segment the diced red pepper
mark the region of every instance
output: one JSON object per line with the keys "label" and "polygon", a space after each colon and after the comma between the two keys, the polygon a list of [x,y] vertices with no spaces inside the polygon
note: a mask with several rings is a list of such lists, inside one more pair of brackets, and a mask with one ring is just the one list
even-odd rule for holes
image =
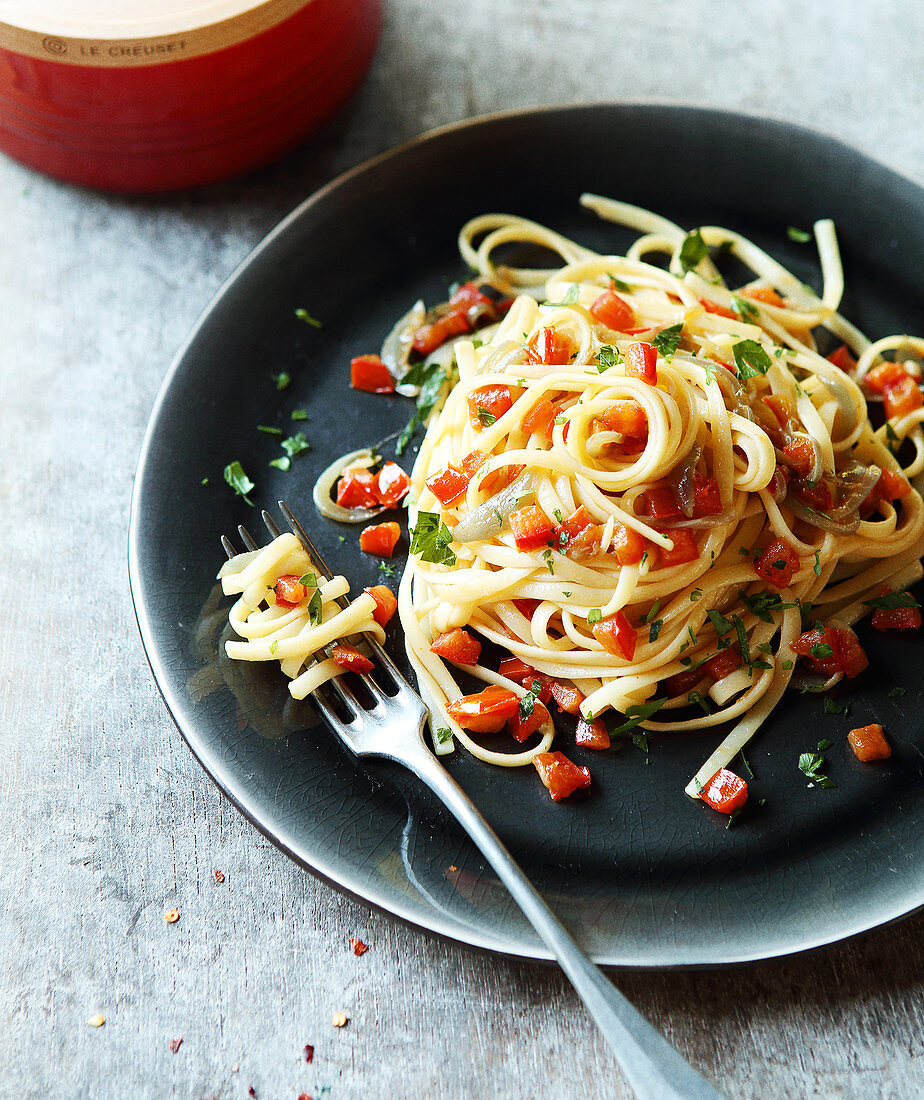
{"label": "diced red pepper", "polygon": [[449,313],[421,326],[414,335],[413,346],[414,351],[425,356],[430,354],[452,337],[471,332],[472,327],[463,311]]}
{"label": "diced red pepper", "polygon": [[276,605],[285,609],[291,609],[299,604],[306,594],[306,588],[295,575],[284,575],[278,578],[275,588],[276,598]]}
{"label": "diced red pepper", "polygon": [[789,428],[790,423],[796,416],[796,408],[787,394],[771,394],[762,397],[762,401],[773,413],[781,429]]}
{"label": "diced red pepper", "polygon": [[910,377],[902,364],[891,361],[885,361],[867,372],[863,379],[863,384],[868,391],[884,394],[888,386],[900,380],[904,377]]}
{"label": "diced red pepper", "polygon": [[833,352],[827,356],[828,360],[844,372],[852,375],[857,365],[857,361],[849,350],[846,345],[842,345]]}
{"label": "diced red pepper", "polygon": [[657,351],[652,345],[646,342],[634,342],[629,344],[625,356],[625,375],[632,377],[637,377],[649,384],[657,385]]}
{"label": "diced red pepper", "polygon": [[512,406],[514,398],[511,387],[503,384],[494,384],[475,389],[468,394],[467,401],[470,412],[470,421],[475,428],[480,430],[489,425],[504,415]]}
{"label": "diced red pepper", "polygon": [[531,619],[541,601],[536,599],[526,598],[517,598],[512,601],[516,607],[527,619]]}
{"label": "diced red pepper", "polygon": [[913,607],[909,606],[890,609],[878,608],[874,610],[871,620],[872,627],[880,631],[896,630],[900,631],[918,629],[922,626],[922,616],[920,607]]}
{"label": "diced red pepper", "polygon": [[640,497],[643,515],[654,519],[668,519],[681,517],[683,513],[679,502],[672,488],[665,485],[654,485],[644,490]]}
{"label": "diced red pepper", "polygon": [[872,515],[880,501],[893,502],[904,497],[911,492],[911,485],[904,476],[888,468],[883,468],[878,481],[872,491],[862,503],[859,510],[861,518],[865,519]]}
{"label": "diced red pepper", "polygon": [[810,664],[821,674],[829,676],[841,672],[849,678],[854,678],[868,666],[868,659],[855,634],[850,628],[829,625],[824,629],[813,629],[802,634],[789,645],[793,652],[809,660]]}
{"label": "diced red pepper", "polygon": [[670,531],[670,537],[673,542],[673,549],[658,547],[660,566],[664,568],[685,564],[698,560],[700,553],[693,533],[687,529],[678,529]]}
{"label": "diced red pepper", "polygon": [[809,507],[824,513],[834,505],[834,496],[832,488],[827,480],[822,480],[815,483],[811,483],[804,481],[797,482],[793,487],[795,496]]}
{"label": "diced red pepper", "polygon": [[815,459],[815,451],[810,441],[804,437],[796,437],[786,444],[781,450],[783,462],[787,465],[800,477],[807,477],[814,467]]}
{"label": "diced red pepper", "polygon": [[731,309],[702,297],[697,299],[706,312],[712,314],[735,320],[739,319],[738,315]]}
{"label": "diced red pepper", "polygon": [[854,754],[859,761],[864,762],[889,758],[891,754],[891,748],[883,733],[882,725],[875,723],[850,730],[848,734],[848,741]]}
{"label": "diced red pepper", "polygon": [[736,648],[730,647],[720,651],[701,666],[716,683],[741,667],[742,663],[740,654]]}
{"label": "diced red pepper", "polygon": [[498,309],[493,299],[484,293],[476,283],[470,281],[461,285],[451,296],[448,303],[454,312],[463,312],[467,314],[472,310],[484,310],[492,314]]}
{"label": "diced red pepper", "polygon": [[575,715],[580,714],[580,707],[585,698],[578,689],[572,685],[568,685],[554,679],[549,685],[551,694],[560,711]]}
{"label": "diced red pepper", "polygon": [[700,793],[701,799],[721,813],[730,814],[744,806],[748,796],[748,789],[746,781],[729,769],[721,768],[705,785]]}
{"label": "diced red pepper", "polygon": [[775,306],[781,308],[785,308],[785,303],[783,299],[773,287],[745,287],[738,292],[740,296],[765,304]]}
{"label": "diced red pepper", "polygon": [[778,537],[769,544],[755,562],[754,569],[758,576],[779,589],[787,588],[799,567],[799,559],[794,549],[789,542]]}
{"label": "diced red pepper", "polygon": [[516,656],[508,656],[501,660],[498,671],[500,675],[517,683],[525,686],[529,678],[537,675],[536,670]]}
{"label": "diced red pepper", "polygon": [[714,477],[707,477],[695,470],[694,475],[694,490],[693,517],[698,518],[719,514],[723,511],[718,480]]}
{"label": "diced red pepper", "polygon": [[630,662],[634,656],[637,644],[638,632],[621,610],[592,625],[592,630],[595,638],[603,647],[609,653]]}
{"label": "diced red pepper", "polygon": [[426,485],[441,503],[444,507],[454,505],[466,492],[470,481],[470,477],[454,466],[451,465],[442,471],[427,478]]}
{"label": "diced red pepper", "polygon": [[379,502],[377,494],[376,477],[369,469],[356,469],[345,472],[338,480],[336,494],[336,501],[338,505],[347,508],[373,508],[378,506]]}
{"label": "diced red pepper", "polygon": [[479,640],[462,628],[456,628],[438,636],[430,646],[431,651],[439,656],[458,664],[469,665],[477,664],[481,650],[481,644]]}
{"label": "diced red pepper", "polygon": [[377,474],[375,480],[375,491],[379,502],[386,507],[395,508],[407,493],[410,487],[410,480],[407,474],[399,465],[392,461],[386,461]]}
{"label": "diced red pepper", "polygon": [[617,524],[614,529],[611,548],[620,565],[631,565],[638,564],[641,560],[647,547],[647,540],[640,533],[625,525]]}
{"label": "diced red pepper", "polygon": [[571,795],[576,791],[590,786],[591,776],[588,768],[577,766],[561,752],[538,753],[533,761],[541,780],[549,791],[553,801],[559,801]]}
{"label": "diced red pepper", "polygon": [[598,719],[591,721],[580,718],[577,723],[575,735],[575,744],[581,747],[596,750],[605,750],[611,748],[611,739],[608,731],[602,720]]}
{"label": "diced red pepper", "polygon": [[542,327],[533,335],[528,344],[528,362],[550,365],[564,365],[570,363],[573,352],[573,348],[569,338],[559,333],[553,327]]}
{"label": "diced red pepper", "polygon": [[530,715],[524,716],[520,710],[509,720],[508,727],[511,734],[517,742],[522,743],[532,734],[549,720],[549,713],[546,707],[537,699],[533,704]]}
{"label": "diced red pepper", "polygon": [[482,492],[489,496],[493,495],[507,487],[522,473],[525,468],[524,464],[510,464],[499,467],[483,476],[480,481],[479,487]]}
{"label": "diced red pepper", "polygon": [[389,393],[394,391],[394,381],[386,365],[377,354],[368,354],[352,358],[350,363],[351,387],[360,390],[373,393]]}
{"label": "diced red pepper", "polygon": [[488,456],[482,452],[475,450],[464,457],[459,465],[459,469],[470,478],[474,475],[477,471],[487,460]]}
{"label": "diced red pepper", "polygon": [[519,698],[513,691],[493,685],[478,693],[461,697],[448,705],[447,712],[461,728],[474,732],[491,733],[500,731],[504,726],[519,711]]}
{"label": "diced red pepper", "polygon": [[623,332],[631,325],[634,319],[634,309],[612,290],[605,290],[593,303],[590,308],[590,312],[596,320],[611,330]]}
{"label": "diced red pepper", "polygon": [[910,375],[904,373],[901,378],[887,384],[884,391],[884,407],[887,418],[902,417],[915,410],[924,406],[924,397],[918,384]]}
{"label": "diced red pepper", "polygon": [[363,588],[364,592],[372,596],[375,601],[375,606],[372,611],[373,618],[378,625],[384,628],[394,615],[397,608],[397,599],[390,589],[382,585]]}
{"label": "diced red pepper", "polygon": [[341,668],[358,673],[367,673],[374,667],[373,662],[354,647],[343,643],[334,646],[332,650],[332,657],[335,663]]}
{"label": "diced red pepper", "polygon": [[538,401],[524,416],[520,426],[526,435],[538,434],[548,436],[556,415],[556,410],[551,401],[544,398]]}
{"label": "diced red pepper", "polygon": [[602,415],[602,420],[609,430],[636,437],[646,436],[648,432],[647,414],[639,403],[630,399],[616,400],[606,408]]}
{"label": "diced red pepper", "polygon": [[538,505],[532,504],[517,510],[511,514],[509,521],[516,548],[521,551],[530,551],[546,545],[554,538],[555,526]]}
{"label": "diced red pepper", "polygon": [[391,557],[395,547],[400,537],[400,525],[396,522],[387,522],[380,524],[368,526],[360,533],[360,548],[365,552],[382,557]]}
{"label": "diced red pepper", "polygon": [[666,678],[663,682],[666,694],[671,698],[677,698],[690,692],[705,679],[707,672],[704,665],[698,668],[685,670]]}

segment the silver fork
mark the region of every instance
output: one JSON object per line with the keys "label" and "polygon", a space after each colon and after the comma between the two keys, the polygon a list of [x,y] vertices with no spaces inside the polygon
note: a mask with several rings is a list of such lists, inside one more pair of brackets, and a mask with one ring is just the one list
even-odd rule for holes
{"label": "silver fork", "polygon": [[[429,710],[376,641],[367,639],[369,650],[391,680],[395,691],[388,695],[369,674],[361,677],[373,705],[364,705],[341,677],[328,682],[353,717],[345,721],[319,692],[312,697],[317,708],[347,747],[358,756],[384,757],[403,765],[419,777],[453,814],[484,855],[547,947],[550,949],[605,1036],[639,1100],[722,1100],[721,1094],[656,1031],[585,954],[556,917],[471,800],[427,748],[423,732]],[[283,516],[319,572],[330,579],[331,573],[308,536],[284,501],[278,501]],[[278,537],[281,529],[264,509],[262,519],[272,537]],[[258,550],[258,544],[245,528],[237,528],[247,549]],[[225,535],[221,542],[229,558],[237,551]]]}

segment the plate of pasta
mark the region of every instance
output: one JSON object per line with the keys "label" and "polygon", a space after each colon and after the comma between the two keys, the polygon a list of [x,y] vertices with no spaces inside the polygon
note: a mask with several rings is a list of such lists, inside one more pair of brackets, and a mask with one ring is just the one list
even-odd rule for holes
{"label": "plate of pasta", "polygon": [[[924,542],[921,292],[924,192],[833,139],[778,122],[692,108],[600,105],[493,116],[431,134],[338,179],[296,210],[250,257],[213,303],[173,365],[150,422],[133,499],[129,573],[142,636],[160,689],[189,746],[233,802],[289,855],[367,900],[419,925],[478,946],[539,958],[544,952],[465,838],[428,794],[388,764],[357,763],[316,720],[309,697],[335,675],[369,669],[364,639],[375,638],[416,683],[430,710],[432,746],[590,950],[603,963],[640,966],[708,965],[777,956],[839,940],[911,912],[924,902],[920,821],[924,800],[919,583]],[[336,575],[328,581],[291,534],[222,564],[217,538],[282,496],[293,506]]]}

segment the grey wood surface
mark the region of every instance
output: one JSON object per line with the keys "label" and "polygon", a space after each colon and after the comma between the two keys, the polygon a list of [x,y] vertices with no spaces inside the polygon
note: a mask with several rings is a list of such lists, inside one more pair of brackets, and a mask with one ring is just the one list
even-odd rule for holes
{"label": "grey wood surface", "polygon": [[[226,803],[186,750],[153,685],[137,635],[126,579],[126,528],[134,465],[154,396],[176,349],[223,279],[273,225],[315,187],[372,154],[439,124],[505,107],[623,98],[676,100],[757,111],[820,126],[924,182],[923,7],[912,0],[829,3],[561,0],[388,0],[385,32],[369,80],[342,116],[299,152],[250,178],[178,196],[143,199],[101,195],[56,183],[0,158],[0,1014],[0,1097],[240,1097],[374,1098],[617,1098],[629,1095],[614,1062],[560,973],[441,942],[350,899],[288,862]],[[924,916],[806,957],[717,973],[622,973],[614,980],[680,1050],[732,1097],[916,1097],[924,1094]],[[371,945],[361,958],[350,952],[350,936]],[[176,925],[163,920],[171,905],[182,911]],[[330,1022],[342,1010],[351,1020],[342,1030]]]}

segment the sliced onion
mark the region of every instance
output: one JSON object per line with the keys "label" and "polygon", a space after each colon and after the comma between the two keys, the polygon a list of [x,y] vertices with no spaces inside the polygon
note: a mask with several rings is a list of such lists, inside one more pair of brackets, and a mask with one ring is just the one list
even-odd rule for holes
{"label": "sliced onion", "polygon": [[[415,334],[425,321],[426,312],[423,300],[418,300],[404,316],[399,319],[383,342],[380,355],[394,379],[398,384],[407,372],[409,365],[408,361],[412,348]],[[420,387],[398,385],[396,389],[404,396],[416,396]]]}
{"label": "sliced onion", "polygon": [[704,529],[717,527],[730,522],[735,518],[735,513],[729,510],[719,514],[687,519],[654,519],[646,516],[643,521],[658,530],[665,530],[682,528],[697,529]]}
{"label": "sliced onion", "polygon": [[830,519],[837,521],[856,511],[871,493],[879,481],[881,470],[875,466],[866,467],[858,462],[837,475],[836,480],[844,490],[844,495],[839,505],[826,513]]}
{"label": "sliced onion", "polygon": [[668,481],[673,487],[683,513],[688,520],[693,518],[695,504],[695,469],[702,454],[702,446],[696,443],[677,467],[674,468]]}
{"label": "sliced onion", "polygon": [[860,520],[859,513],[855,511],[849,520],[845,521],[832,520],[828,515],[819,512],[806,506],[789,494],[786,501],[786,506],[798,517],[814,527],[840,535],[847,535],[852,534],[858,529]]}
{"label": "sliced onion", "polygon": [[533,495],[535,490],[535,477],[530,471],[524,471],[510,485],[487,500],[463,518],[452,530],[453,542],[464,543],[489,539],[502,530],[511,513],[516,510],[522,500]]}
{"label": "sliced onion", "polygon": [[838,406],[838,410],[846,424],[842,433],[842,438],[848,436],[856,427],[858,416],[858,412],[856,404],[851,397],[847,388],[840,380],[823,377],[822,382],[831,392],[835,398]]}
{"label": "sliced onion", "polygon": [[835,673],[825,679],[808,672],[797,671],[793,675],[789,684],[800,692],[806,692],[820,694],[828,692],[844,677],[842,672]]}
{"label": "sliced onion", "polygon": [[722,391],[726,406],[729,410],[749,420],[753,420],[754,416],[746,397],[746,391],[736,376],[724,368],[714,370],[714,377]]}
{"label": "sliced onion", "polygon": [[364,522],[377,516],[387,509],[383,506],[372,508],[345,508],[335,503],[331,498],[331,492],[337,479],[349,468],[355,466],[367,467],[373,463],[372,452],[368,449],[362,449],[340,457],[324,470],[315,483],[313,490],[313,500],[319,512],[326,518],[341,522],[354,524]]}

